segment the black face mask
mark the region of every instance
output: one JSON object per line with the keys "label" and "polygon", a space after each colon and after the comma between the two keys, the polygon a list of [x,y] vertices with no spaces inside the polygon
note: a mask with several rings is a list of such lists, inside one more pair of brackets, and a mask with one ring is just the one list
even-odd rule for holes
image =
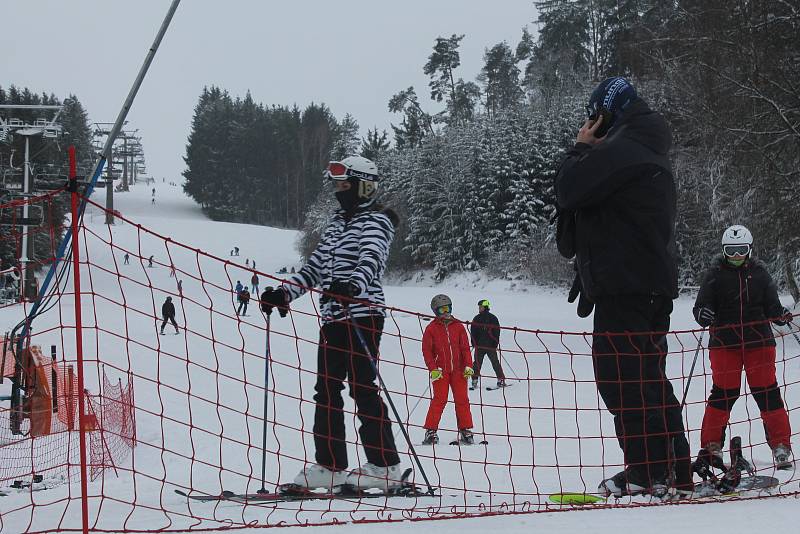
{"label": "black face mask", "polygon": [[359,200],[357,187],[351,186],[349,190],[339,191],[335,193],[336,198],[342,208],[346,211],[351,211],[358,206]]}

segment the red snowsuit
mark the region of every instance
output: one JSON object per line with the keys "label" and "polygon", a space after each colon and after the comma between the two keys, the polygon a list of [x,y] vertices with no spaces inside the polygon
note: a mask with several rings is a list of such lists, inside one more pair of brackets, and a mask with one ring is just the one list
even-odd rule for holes
{"label": "red snowsuit", "polygon": [[428,370],[441,369],[443,374],[440,379],[433,381],[433,395],[424,426],[428,430],[437,430],[443,411],[448,399],[449,389],[453,390],[453,397],[456,408],[457,425],[459,430],[473,428],[467,389],[467,380],[464,376],[464,369],[472,364],[470,346],[466,330],[463,324],[452,318],[447,323],[441,318],[437,318],[426,327],[422,339],[424,359]]}

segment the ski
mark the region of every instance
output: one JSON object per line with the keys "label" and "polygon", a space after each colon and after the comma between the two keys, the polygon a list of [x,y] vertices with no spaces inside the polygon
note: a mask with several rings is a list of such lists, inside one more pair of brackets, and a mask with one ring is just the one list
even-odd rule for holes
{"label": "ski", "polygon": [[514,384],[512,383],[508,383],[503,386],[487,386],[485,387],[486,391],[492,391],[505,388],[510,387]]}
{"label": "ski", "polygon": [[488,445],[488,441],[484,440],[480,441],[481,442],[467,443],[462,442],[459,440],[454,440],[449,443],[449,445],[454,446],[463,446],[484,445]]}
{"label": "ski", "polygon": [[381,491],[361,490],[350,485],[337,486],[331,491],[316,491],[291,483],[280,485],[278,491],[272,492],[239,494],[229,491],[224,491],[218,495],[191,495],[181,490],[175,489],[175,493],[186,498],[200,502],[217,502],[224,501],[242,504],[266,504],[276,502],[286,502],[310,500],[321,500],[381,498],[400,497],[432,497],[439,496],[421,490],[417,485],[407,481],[413,469],[409,468],[403,473],[401,486],[388,491]]}
{"label": "ski", "polygon": [[[693,497],[682,499],[678,499],[668,494],[662,498],[644,493],[630,496],[646,497],[650,496],[656,500],[667,502],[695,502],[705,500],[720,500],[746,496],[748,492],[767,490],[778,485],[780,481],[775,477],[757,475],[742,477],[736,487],[723,493],[716,486],[714,482],[708,481],[696,483]],[[574,492],[551,493],[548,498],[551,502],[562,505],[581,506],[596,504],[603,505],[609,503],[611,497],[603,497],[598,494]],[[615,506],[620,504],[616,501]]]}

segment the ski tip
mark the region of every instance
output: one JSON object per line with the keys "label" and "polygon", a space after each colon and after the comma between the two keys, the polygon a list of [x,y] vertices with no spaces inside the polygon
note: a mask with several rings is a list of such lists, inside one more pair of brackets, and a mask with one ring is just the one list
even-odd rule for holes
{"label": "ski tip", "polygon": [[606,499],[597,495],[584,493],[558,493],[549,495],[549,500],[552,502],[563,505],[575,505],[580,506],[590,504],[602,503],[606,502]]}

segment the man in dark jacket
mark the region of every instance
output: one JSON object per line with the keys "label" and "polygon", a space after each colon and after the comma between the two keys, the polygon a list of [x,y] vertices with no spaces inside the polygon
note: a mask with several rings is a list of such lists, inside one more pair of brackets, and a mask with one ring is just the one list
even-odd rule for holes
{"label": "man in dark jacket", "polygon": [[238,299],[239,305],[237,311],[237,315],[246,315],[247,309],[251,295],[248,289],[248,287],[244,287],[238,295]]}
{"label": "man in dark jacket", "polygon": [[745,226],[735,225],[725,230],[722,241],[723,255],[716,258],[704,275],[694,308],[695,319],[702,327],[710,327],[709,348],[713,385],[705,410],[700,439],[702,448],[693,467],[701,474],[711,468],[723,466],[721,449],[731,410],[740,394],[742,369],[744,368],[751,393],[759,408],[768,441],[778,470],[792,468],[790,443],[791,433],[789,417],[781,395],[776,376],[776,345],[769,321],[781,326],[792,320],[792,315],[780,302],[775,283],[763,263],[751,257],[752,235]]}
{"label": "man in dark jacket", "polygon": [[665,374],[667,343],[665,333],[669,330],[672,300],[677,297],[677,265],[675,240],[676,192],[668,156],[672,136],[663,117],[649,108],[626,79],[617,77],[605,80],[594,90],[587,108],[589,117],[577,135],[577,143],[567,154],[555,180],[560,216],[572,230],[559,234],[559,251],[574,253],[577,273],[575,289],[590,303],[581,315],[589,315],[594,304],[593,362],[598,390],[614,419],[616,432],[627,468],[610,479],[603,480],[598,489],[603,494],[663,493],[670,481],[681,494],[692,491],[690,452],[682,421],[680,405]]}
{"label": "man in dark jacket", "polygon": [[485,356],[488,356],[497,378],[497,387],[506,387],[505,378],[497,352],[500,334],[499,322],[496,316],[490,312],[490,302],[486,299],[482,299],[478,301],[479,313],[473,318],[470,330],[472,344],[475,350],[474,357],[472,382],[471,389],[475,389],[479,381],[481,367]]}
{"label": "man in dark jacket", "polygon": [[174,304],[172,302],[172,297],[168,296],[165,301],[162,305],[162,313],[163,321],[160,328],[160,332],[163,336],[165,327],[167,322],[171,322],[175,329],[175,333],[178,334],[179,330],[175,318],[176,312]]}

